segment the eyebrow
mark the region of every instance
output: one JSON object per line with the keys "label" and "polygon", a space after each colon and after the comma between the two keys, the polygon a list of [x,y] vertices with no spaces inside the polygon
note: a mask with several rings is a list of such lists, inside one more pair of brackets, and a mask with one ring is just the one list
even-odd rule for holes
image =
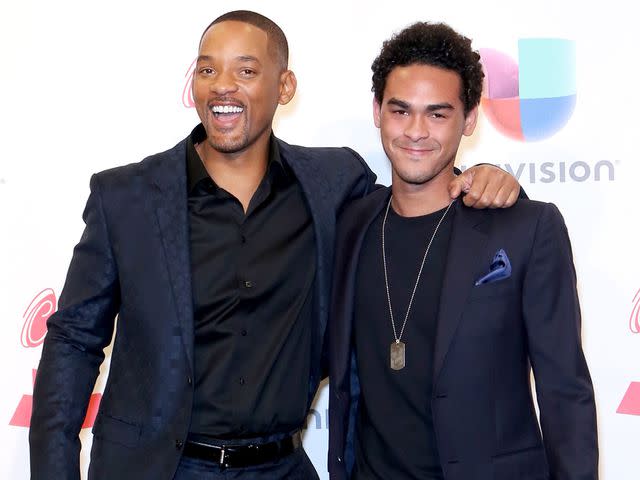
{"label": "eyebrow", "polygon": [[[248,55],[241,55],[235,58],[239,61],[242,62],[249,62],[256,63],[260,64],[260,61],[256,57]],[[197,63],[203,61],[208,62],[213,61],[214,57],[207,55],[199,55],[197,59]]]}
{"label": "eyebrow", "polygon": [[[443,102],[445,103],[430,104],[426,106],[425,110],[428,112],[432,112],[440,110],[453,110],[454,106],[447,102]],[[399,99],[393,97],[387,101],[388,105],[396,106],[405,109],[410,109],[411,105],[409,103]]]}

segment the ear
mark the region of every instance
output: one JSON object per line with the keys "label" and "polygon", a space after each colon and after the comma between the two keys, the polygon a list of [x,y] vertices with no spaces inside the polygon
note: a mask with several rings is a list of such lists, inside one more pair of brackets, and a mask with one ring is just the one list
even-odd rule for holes
{"label": "ear", "polygon": [[278,101],[279,105],[285,105],[291,101],[295,94],[297,87],[297,80],[294,72],[290,70],[285,70],[280,76],[280,95]]}
{"label": "ear", "polygon": [[464,124],[463,135],[470,136],[473,132],[477,123],[478,115],[478,106],[476,106],[466,115]]}
{"label": "ear", "polygon": [[381,116],[381,105],[374,96],[373,101],[373,113],[374,123],[377,128],[380,128],[381,124],[380,118]]}

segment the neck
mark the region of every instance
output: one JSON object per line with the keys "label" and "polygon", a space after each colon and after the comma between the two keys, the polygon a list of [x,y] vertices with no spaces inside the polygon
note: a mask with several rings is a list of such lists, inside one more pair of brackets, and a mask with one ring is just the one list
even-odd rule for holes
{"label": "neck", "polygon": [[401,216],[408,217],[424,216],[442,209],[448,206],[452,200],[449,193],[448,186],[455,176],[451,169],[450,175],[441,175],[422,184],[411,184],[403,181],[393,174],[392,191],[392,205],[395,212]]}
{"label": "neck", "polygon": [[217,185],[236,197],[241,203],[246,213],[250,201],[267,171],[269,152],[269,135],[265,135],[248,148],[239,152],[229,153],[223,153],[216,150],[206,140],[195,147],[209,175]]}

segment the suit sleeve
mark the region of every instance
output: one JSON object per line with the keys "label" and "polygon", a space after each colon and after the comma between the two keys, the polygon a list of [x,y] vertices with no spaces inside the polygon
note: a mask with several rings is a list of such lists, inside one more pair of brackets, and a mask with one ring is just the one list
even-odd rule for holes
{"label": "suit sleeve", "polygon": [[358,180],[351,192],[350,201],[364,196],[376,189],[382,186],[375,183],[377,178],[376,174],[371,170],[363,158],[353,149],[346,147],[344,148],[353,155],[362,167],[362,172],[358,179]]}
{"label": "suit sleeve", "polygon": [[102,202],[98,175],[91,178],[91,191],[83,216],[86,225],[80,241],[74,251],[57,312],[50,317],[47,323],[48,331],[45,341],[34,388],[33,410],[29,435],[30,447],[31,479],[80,479],[79,459],[80,447],[79,434],[104,354],[103,349],[111,342],[115,316],[118,310],[120,301],[117,269],[110,243]]}
{"label": "suit sleeve", "polygon": [[[336,208],[336,218],[339,219],[345,208],[354,200],[361,198],[382,186],[375,184],[376,176],[368,166],[364,159],[354,150],[348,147],[343,147],[344,150],[348,152],[349,156],[355,158],[357,167],[356,174],[349,176],[348,186],[345,190],[345,194],[340,196],[340,200]],[[327,351],[328,339],[327,332],[325,331],[321,356],[321,379],[325,378],[329,375],[328,356],[328,349]]]}
{"label": "suit sleeve", "polygon": [[559,211],[553,204],[546,204],[540,216],[523,285],[523,312],[527,330],[529,353],[534,372],[543,438],[552,480],[594,480],[598,478],[598,450],[596,416],[593,387],[581,344],[581,319],[571,247],[566,227]]}

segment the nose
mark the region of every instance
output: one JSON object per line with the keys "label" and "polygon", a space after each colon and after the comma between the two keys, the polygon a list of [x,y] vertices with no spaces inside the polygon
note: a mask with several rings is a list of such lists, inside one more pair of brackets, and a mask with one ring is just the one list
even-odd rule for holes
{"label": "nose", "polygon": [[232,74],[223,71],[215,75],[211,81],[210,86],[210,91],[218,95],[223,95],[234,92],[236,91],[238,87]]}
{"label": "nose", "polygon": [[412,141],[417,142],[421,140],[429,137],[429,132],[428,123],[426,119],[421,115],[413,115],[410,119],[405,128],[404,135]]}

